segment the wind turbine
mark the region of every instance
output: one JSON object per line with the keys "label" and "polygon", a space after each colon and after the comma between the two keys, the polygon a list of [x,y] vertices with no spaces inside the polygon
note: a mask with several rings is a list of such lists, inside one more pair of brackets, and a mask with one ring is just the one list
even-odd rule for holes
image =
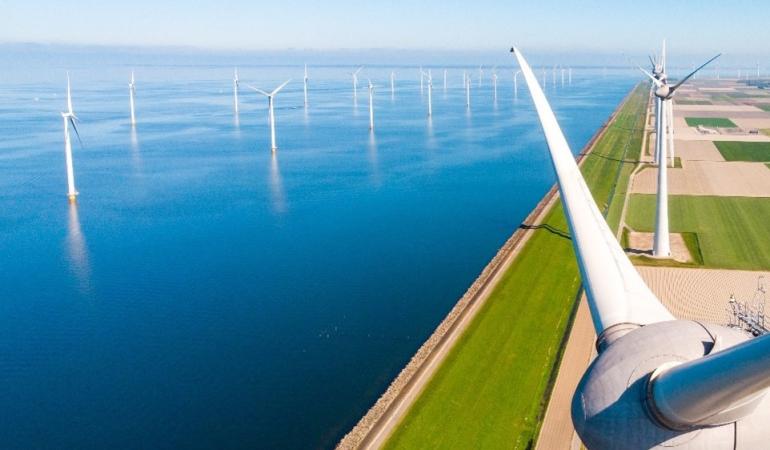
{"label": "wind turbine", "polygon": [[445,92],[447,88],[447,71],[445,68],[443,71],[443,88]]}
{"label": "wind turbine", "polygon": [[353,81],[353,86],[354,100],[358,99],[357,98],[357,93],[358,75],[363,68],[361,65],[358,69],[351,73]]}
{"label": "wind turbine", "polygon": [[469,110],[470,108],[470,94],[471,82],[471,78],[470,76],[466,76],[465,82],[466,94],[466,106]]}
{"label": "wind turbine", "polygon": [[514,80],[514,97],[517,97],[518,91],[518,82],[517,80],[518,76],[521,72],[522,71],[518,70],[514,73],[513,82]]}
{"label": "wind turbine", "polygon": [[678,81],[677,85],[671,86],[667,84],[665,53],[665,40],[661,57],[660,71],[657,77],[651,74],[640,67],[639,69],[652,80],[656,87],[654,94],[659,101],[659,105],[656,117],[656,144],[658,167],[658,186],[656,210],[656,219],[653,250],[653,255],[657,257],[671,257],[668,213],[667,174],[668,161],[666,148],[668,143],[667,132],[670,128],[669,120],[674,116],[668,111],[671,107],[671,100],[676,90],[697,72],[720,56],[721,54],[715,56]]}
{"label": "wind turbine", "polygon": [[496,103],[497,99],[497,83],[498,77],[496,73],[496,66],[492,68],[493,91],[493,99]]}
{"label": "wind turbine", "polygon": [[368,80],[369,102],[369,128],[372,132],[374,129],[374,115],[373,100],[374,86],[370,80]]}
{"label": "wind turbine", "polygon": [[427,78],[428,88],[428,117],[432,117],[432,74],[430,68],[427,73],[421,73],[421,77],[424,76]]}
{"label": "wind turbine", "polygon": [[67,74],[67,111],[61,113],[64,124],[65,158],[67,176],[68,190],[67,195],[70,203],[75,203],[78,193],[75,187],[74,170],[73,165],[72,148],[69,127],[71,126],[82,148],[82,142],[79,135],[76,124],[78,120],[73,111],[71,93],[70,81],[69,74]]}
{"label": "wind turbine", "polygon": [[395,75],[393,71],[391,71],[390,77],[390,81],[391,97],[395,96],[394,95],[395,89]]}
{"label": "wind turbine", "polygon": [[131,126],[136,126],[135,109],[135,102],[134,98],[135,94],[135,87],[134,72],[132,69],[130,82],[128,86],[129,88],[130,117],[130,122]]}
{"label": "wind turbine", "polygon": [[[234,111],[237,116],[239,113],[239,100],[238,96],[239,92],[239,79],[237,66],[234,70],[233,86],[234,106]],[[132,102],[132,111],[133,109],[133,100]],[[133,75],[132,78],[133,80]]]}
{"label": "wind turbine", "polygon": [[305,64],[304,67],[303,87],[304,101],[304,105],[306,109],[308,105],[308,79],[309,81],[308,75],[307,64]]}
{"label": "wind turbine", "polygon": [[280,85],[271,92],[266,92],[260,89],[254,87],[250,85],[247,85],[249,88],[267,97],[268,99],[269,124],[270,128],[271,140],[271,151],[273,152],[277,151],[275,128],[274,102],[274,98],[278,92],[286,86],[291,80],[289,79]]}
{"label": "wind turbine", "polygon": [[419,67],[420,75],[420,93],[423,94],[423,90],[424,74],[422,67],[422,66]]}
{"label": "wind turbine", "polygon": [[596,333],[598,354],[583,376],[573,397],[571,412],[573,424],[584,445],[593,450],[667,448],[752,449],[765,447],[770,439],[770,399],[765,395],[770,384],[770,335],[752,338],[746,333],[720,325],[675,319],[646,285],[623,251],[599,210],[584,180],[549,104],[534,74],[521,53],[514,48],[544,131],[569,227],[571,238]]}

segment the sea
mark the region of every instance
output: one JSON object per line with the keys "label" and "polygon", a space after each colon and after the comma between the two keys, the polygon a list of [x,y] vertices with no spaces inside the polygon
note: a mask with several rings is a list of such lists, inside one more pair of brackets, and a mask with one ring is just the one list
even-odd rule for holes
{"label": "sea", "polygon": [[[332,448],[368,410],[554,182],[545,142],[522,76],[513,90],[514,58],[497,67],[497,96],[491,68],[463,63],[423,66],[432,76],[432,117],[428,117],[428,80],[420,84],[420,65],[365,61],[354,97],[352,74],[359,64],[323,64],[322,58],[308,66],[308,104],[303,99],[303,62],[185,57],[93,56],[73,61],[53,51],[0,56],[0,194],[0,447],[6,449],[266,448],[279,449]],[[535,68],[574,153],[578,153],[639,79],[632,71],[575,66],[562,84],[561,70]],[[61,111],[66,109],[66,73],[71,79],[73,105],[82,144],[72,137],[77,203],[68,204]],[[266,98],[249,87],[270,91],[289,78],[291,82],[274,97],[278,151],[271,152]],[[129,126],[129,77],[135,71],[137,126]],[[240,71],[239,112],[234,111],[233,70]],[[374,130],[369,129],[369,81],[373,86]],[[466,106],[463,72],[471,77],[470,107]]]}

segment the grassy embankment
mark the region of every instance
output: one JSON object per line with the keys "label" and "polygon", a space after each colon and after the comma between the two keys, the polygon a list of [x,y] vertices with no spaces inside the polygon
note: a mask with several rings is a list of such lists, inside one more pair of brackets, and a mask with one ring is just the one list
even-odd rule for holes
{"label": "grassy embankment", "polygon": [[[386,448],[527,448],[535,440],[576,302],[580,281],[561,205],[557,202],[531,237],[470,325],[387,442]],[[640,83],[582,165],[582,171],[600,208],[607,208],[610,226],[617,227],[630,174],[640,154],[643,120],[650,87]]]}
{"label": "grassy embankment", "polygon": [[735,128],[738,126],[728,118],[712,118],[690,117],[686,117],[685,119],[688,126],[691,127],[696,127],[700,125],[705,127],[718,128]]}
{"label": "grassy embankment", "polygon": [[751,142],[729,141],[717,141],[713,142],[721,154],[726,161],[736,161],[765,162],[770,161],[770,142]]}
{"label": "grassy embankment", "polygon": [[[708,267],[754,270],[770,269],[770,233],[767,228],[770,221],[770,198],[699,196],[677,196],[669,196],[669,216],[671,232],[695,233],[704,265]],[[628,214],[625,220],[632,229],[644,232],[652,232],[654,227],[655,207],[655,195],[647,194],[633,194],[630,199]]]}

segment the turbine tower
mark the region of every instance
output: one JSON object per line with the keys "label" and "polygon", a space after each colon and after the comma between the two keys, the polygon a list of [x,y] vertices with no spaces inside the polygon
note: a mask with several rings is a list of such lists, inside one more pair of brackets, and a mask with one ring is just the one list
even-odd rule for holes
{"label": "turbine tower", "polygon": [[[237,66],[234,70],[233,86],[234,104],[234,111],[237,116],[239,113],[239,100],[238,96],[239,86],[239,79]],[[132,101],[132,112],[133,110],[133,99]],[[132,74],[132,81],[133,79],[133,72]]]}
{"label": "turbine tower", "polygon": [[131,76],[129,87],[129,92],[130,114],[130,124],[132,127],[136,125],[135,110],[135,102],[134,98],[135,94],[135,87],[134,72],[132,69]]}
{"label": "turbine tower", "polygon": [[289,79],[280,85],[271,92],[267,92],[247,84],[249,88],[267,97],[268,99],[268,113],[270,130],[271,140],[271,151],[275,152],[277,149],[275,127],[274,102],[274,98],[278,92],[286,86],[291,80]]}
{"label": "turbine tower", "polygon": [[357,101],[357,93],[358,75],[363,68],[363,66],[361,66],[353,72],[351,72],[353,83],[354,102],[356,99]]}
{"label": "turbine tower", "polygon": [[306,109],[308,105],[308,79],[309,81],[308,75],[307,64],[305,64],[304,67],[303,87],[304,101],[304,105]]}
{"label": "turbine tower", "polygon": [[374,115],[373,100],[374,86],[370,80],[368,80],[369,102],[369,128],[372,132],[374,129]]}
{"label": "turbine tower", "polygon": [[573,424],[584,445],[591,450],[668,448],[687,449],[747,449],[765,448],[770,438],[770,397],[766,396],[770,383],[770,335],[754,338],[738,330],[714,324],[675,319],[646,285],[621,248],[598,208],[583,178],[550,106],[531,69],[519,51],[513,48],[527,83],[546,138],[590,311],[596,333],[598,354],[583,376],[573,397],[571,412]]}
{"label": "turbine tower", "polygon": [[67,195],[70,203],[75,203],[78,193],[75,186],[74,170],[73,165],[72,148],[69,127],[71,126],[82,148],[82,142],[79,135],[76,124],[77,118],[73,112],[69,74],[67,74],[67,111],[61,113],[63,119],[65,148],[65,162],[66,166],[68,190]]}
{"label": "turbine tower", "polygon": [[470,96],[471,80],[470,76],[466,76],[465,78],[466,98],[466,106],[469,110],[470,108]]}
{"label": "turbine tower", "polygon": [[521,72],[520,70],[516,70],[518,71],[514,72],[513,80],[514,84],[514,97],[517,97],[518,93],[518,82],[517,80],[518,76]]}
{"label": "turbine tower", "polygon": [[658,100],[656,106],[656,149],[658,165],[658,186],[656,208],[656,216],[653,252],[654,257],[671,257],[670,247],[669,224],[668,216],[667,169],[668,163],[667,146],[669,139],[667,135],[671,127],[669,120],[674,117],[669,111],[671,107],[671,100],[676,90],[697,72],[720,56],[720,54],[715,56],[690,73],[673,86],[669,86],[667,82],[665,52],[665,40],[657,77],[641,68],[638,68],[652,80],[656,87],[654,94]]}
{"label": "turbine tower", "polygon": [[492,68],[492,72],[493,90],[493,99],[496,103],[497,99],[497,83],[498,77],[496,73],[496,66]]}
{"label": "turbine tower", "polygon": [[428,117],[432,117],[432,74],[430,68],[427,73],[422,73],[421,76],[425,76],[427,78],[428,88]]}
{"label": "turbine tower", "polygon": [[395,92],[395,75],[393,71],[391,71],[390,78],[390,83],[391,97],[393,97]]}

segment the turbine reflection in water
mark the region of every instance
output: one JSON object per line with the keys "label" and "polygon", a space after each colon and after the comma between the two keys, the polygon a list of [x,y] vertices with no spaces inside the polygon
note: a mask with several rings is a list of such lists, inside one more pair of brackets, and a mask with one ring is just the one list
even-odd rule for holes
{"label": "turbine reflection in water", "polygon": [[286,199],[283,184],[277,159],[277,155],[274,152],[271,156],[270,167],[270,187],[272,204],[275,212],[281,214],[287,211]]}
{"label": "turbine reflection in water", "polygon": [[130,130],[130,141],[131,155],[132,165],[135,171],[139,172],[142,167],[142,160],[141,156],[140,149],[136,127],[131,125]]}
{"label": "turbine reflection in water", "polygon": [[372,184],[375,186],[381,186],[382,183],[380,174],[377,144],[375,133],[371,130],[369,134],[368,147],[368,151],[369,161],[371,168],[371,174]]}
{"label": "turbine reflection in water", "polygon": [[77,204],[69,203],[68,219],[67,242],[68,257],[71,269],[77,279],[80,290],[84,293],[89,293],[91,290],[91,271],[88,252],[85,240],[80,225],[78,213]]}

